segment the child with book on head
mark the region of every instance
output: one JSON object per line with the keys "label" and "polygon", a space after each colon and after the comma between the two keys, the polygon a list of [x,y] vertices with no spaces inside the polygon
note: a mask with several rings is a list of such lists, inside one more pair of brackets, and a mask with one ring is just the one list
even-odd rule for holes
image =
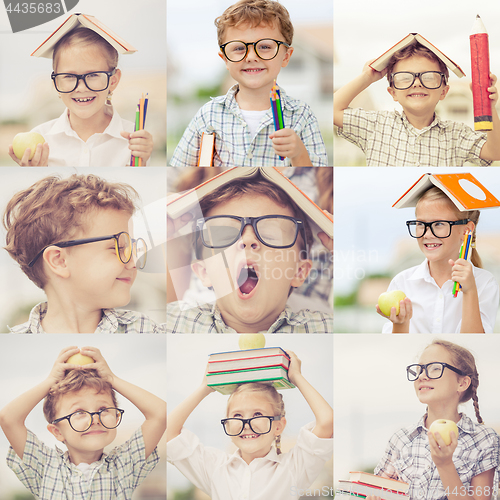
{"label": "child with book on head", "polygon": [[[495,75],[491,74],[491,85],[488,89],[492,103],[493,130],[486,133],[476,132],[464,124],[452,121],[442,121],[435,112],[436,106],[448,93],[448,67],[434,52],[415,41],[393,54],[386,68],[380,72],[372,69],[367,62],[359,76],[334,93],[334,123],[339,129],[338,134],[362,149],[366,156],[367,166],[463,166],[465,162],[481,165],[488,165],[500,159],[500,121],[495,106],[498,100]],[[389,80],[388,92],[403,108],[402,114],[396,111],[366,111],[360,108],[349,108],[350,104],[357,95],[384,76]]]}
{"label": "child with book on head", "polygon": [[121,167],[130,165],[131,154],[142,159],[144,166],[150,157],[153,149],[153,138],[147,130],[134,130],[134,123],[121,118],[112,105],[112,96],[120,81],[121,71],[118,67],[118,51],[98,33],[87,27],[79,26],[63,36],[54,47],[52,80],[59,97],[66,108],[60,117],[35,127],[32,131],[41,134],[46,142],[42,145],[37,145],[33,158],[29,160],[31,149],[27,149],[21,159],[17,158],[11,144],[8,151],[11,157],[19,166],[36,166]]}
{"label": "child with book on head", "polygon": [[287,66],[293,53],[292,42],[294,29],[288,12],[277,0],[241,0],[228,8],[215,21],[220,49],[219,54],[231,76],[237,83],[223,96],[214,98],[200,109],[184,133],[170,162],[170,166],[198,166],[202,134],[215,134],[214,166],[327,166],[327,154],[316,117],[307,104],[289,96],[280,88],[284,128],[275,131],[270,98],[270,93],[281,69]]}
{"label": "child with book on head", "polygon": [[133,239],[131,219],[137,207],[136,202],[137,192],[127,184],[107,182],[95,175],[74,175],[64,179],[54,176],[46,177],[14,195],[7,205],[3,219],[7,231],[5,248],[32,282],[46,292],[47,300],[32,308],[28,322],[9,329],[13,333],[159,333],[159,327],[149,318],[139,313],[115,308],[125,306],[131,299],[131,288],[137,275],[137,268],[142,269],[146,263],[147,247],[143,238]]}
{"label": "child with book on head", "polygon": [[[308,254],[313,238],[305,215],[285,191],[260,176],[237,179],[214,190],[200,201],[200,207],[203,217],[192,221],[196,259],[190,266],[206,288],[214,288],[216,303],[190,307],[179,301],[167,305],[167,333],[250,333],[268,332],[281,333],[327,333],[333,331],[333,318],[331,314],[307,309],[294,313],[287,304],[287,300],[292,291],[303,284],[310,272],[312,264]],[[172,220],[172,227],[166,236],[174,239],[176,229]],[[180,218],[177,225],[187,223]]]}
{"label": "child with book on head", "polygon": [[[48,377],[39,384],[18,397],[0,411],[0,425],[11,445],[6,462],[24,485],[37,499],[66,500],[70,498],[87,498],[113,500],[131,500],[134,490],[157,465],[159,458],[156,447],[166,428],[166,403],[154,395],[116,376],[110,369],[99,350],[94,347],[77,348],[73,346],[62,349]],[[113,442],[124,413],[118,406],[116,392],[125,397],[143,413],[145,421],[129,440],[107,453],[102,450]],[[47,429],[59,441],[65,444],[67,451],[53,450],[40,441],[36,435],[25,427],[25,419],[43,398],[43,412],[48,423]],[[79,352],[95,361],[86,365],[68,364],[68,359]]]}
{"label": "child with book on head", "polygon": [[325,462],[330,458],[333,452],[333,409],[301,374],[301,362],[293,351],[286,351],[290,358],[288,378],[301,392],[315,416],[315,422],[305,425],[300,431],[295,445],[289,452],[282,454],[280,444],[286,422],[283,398],[272,385],[264,383],[249,383],[239,385],[228,399],[225,419],[221,420],[224,430],[238,449],[231,455],[223,451],[203,446],[195,435],[184,427],[185,421],[202,401],[213,392],[206,377],[198,388],[167,416],[167,460],[174,465],[194,484],[215,500],[224,500],[232,498],[247,498],[251,500],[287,500],[300,498],[298,491],[308,488],[322,470]]}
{"label": "child with book on head", "polygon": [[[466,348],[447,341],[436,340],[423,351],[418,364],[412,364],[407,367],[407,379],[414,383],[414,389],[420,402],[427,406],[426,413],[417,424],[401,429],[392,436],[384,454],[375,469],[375,474],[409,483],[409,498],[431,500],[454,499],[489,500],[498,490],[498,475],[495,470],[499,464],[500,438],[494,430],[484,425],[479,409],[477,392],[479,381],[474,356]],[[449,439],[438,432],[429,432],[431,424],[440,419],[449,420],[457,424],[458,435],[453,431],[449,432],[450,444],[444,442]],[[466,414],[458,412],[458,405],[472,399],[478,424],[474,423]],[[381,500],[378,496],[368,496],[367,500]]]}
{"label": "child with book on head", "polygon": [[[436,186],[424,192],[418,201],[416,207],[416,220],[406,222],[411,236],[417,239],[418,246],[425,256],[423,263],[399,273],[390,283],[388,291],[399,290],[403,291],[407,297],[400,301],[400,313],[396,315],[396,308],[392,307],[390,316],[384,316],[377,304],[376,309],[379,314],[390,321],[384,324],[383,333],[394,333],[492,333],[499,302],[499,286],[493,275],[482,268],[481,260],[475,246],[477,226],[480,214],[479,210],[461,212],[444,192]],[[457,258],[467,230],[472,231],[472,255],[471,262],[462,258]],[[455,297],[453,293],[454,282],[461,284],[461,292]]]}

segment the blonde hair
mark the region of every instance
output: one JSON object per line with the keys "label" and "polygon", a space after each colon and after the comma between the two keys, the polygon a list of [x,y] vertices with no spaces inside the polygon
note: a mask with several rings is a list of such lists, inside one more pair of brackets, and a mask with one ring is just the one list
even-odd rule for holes
{"label": "blonde hair", "polygon": [[[285,408],[283,398],[281,393],[279,393],[273,385],[259,382],[254,383],[246,383],[238,385],[231,395],[229,397],[227,402],[226,415],[227,417],[229,414],[229,410],[232,398],[236,395],[247,392],[256,393],[260,393],[267,397],[272,406],[274,414],[273,416],[278,416],[285,417]],[[281,435],[275,436],[275,444],[278,456],[281,453]]]}
{"label": "blonde hair", "polygon": [[472,234],[471,245],[472,249],[471,260],[472,264],[476,267],[482,268],[482,261],[475,247],[476,241],[476,231],[479,220],[480,212],[479,210],[467,211],[460,211],[444,192],[437,187],[433,187],[426,191],[417,202],[416,209],[422,201],[445,201],[456,214],[457,220],[466,219],[470,219],[474,224],[474,229]]}

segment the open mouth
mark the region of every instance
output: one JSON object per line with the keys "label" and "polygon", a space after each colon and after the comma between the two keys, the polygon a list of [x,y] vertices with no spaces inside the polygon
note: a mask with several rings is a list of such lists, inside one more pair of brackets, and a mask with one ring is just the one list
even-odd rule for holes
{"label": "open mouth", "polygon": [[424,247],[429,250],[434,250],[442,246],[442,244],[440,243],[428,243],[424,244]]}
{"label": "open mouth", "polygon": [[421,386],[419,389],[419,391],[423,391],[427,392],[428,391],[433,390],[433,388],[429,386]]}
{"label": "open mouth", "polygon": [[93,97],[77,98],[72,98],[72,100],[79,104],[86,104],[92,102],[96,98],[94,95]]}
{"label": "open mouth", "polygon": [[243,69],[242,71],[246,73],[253,74],[259,73],[265,70],[261,68],[250,68],[248,69]]}
{"label": "open mouth", "polygon": [[244,299],[251,298],[254,294],[258,284],[259,278],[257,272],[253,263],[245,263],[241,268],[237,278],[238,292],[239,297]]}
{"label": "open mouth", "polygon": [[411,95],[410,93],[408,97],[417,98],[422,98],[427,96],[427,94],[423,93],[412,93]]}
{"label": "open mouth", "polygon": [[243,435],[239,437],[242,439],[255,439],[259,437],[259,435],[255,434],[249,434],[247,435]]}

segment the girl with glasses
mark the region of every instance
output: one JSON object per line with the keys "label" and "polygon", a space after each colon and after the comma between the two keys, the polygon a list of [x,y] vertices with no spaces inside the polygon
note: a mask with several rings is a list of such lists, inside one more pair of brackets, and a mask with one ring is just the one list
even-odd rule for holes
{"label": "girl with glasses", "polygon": [[[416,207],[416,220],[407,221],[409,233],[416,241],[425,258],[424,263],[400,272],[390,283],[388,291],[401,290],[406,294],[406,298],[400,302],[400,311],[397,316],[394,306],[389,316],[385,316],[377,305],[377,312],[389,321],[383,327],[383,333],[492,333],[499,301],[499,286],[493,275],[482,268],[481,260],[475,247],[476,235],[476,228],[480,214],[478,210],[461,212],[444,192],[434,186],[425,192],[418,201]],[[467,230],[472,232],[471,248],[472,257],[470,262],[458,257]],[[453,292],[454,281],[460,283],[461,291],[455,298]]]}
{"label": "girl with glasses", "polygon": [[[465,348],[447,341],[436,340],[423,351],[418,363],[407,367],[408,379],[412,381],[418,400],[427,406],[426,412],[417,424],[399,430],[391,438],[384,454],[375,469],[374,474],[406,482],[410,485],[408,498],[430,500],[457,499],[484,500],[495,497],[498,486],[498,475],[496,471],[499,461],[500,439],[494,430],[484,425],[479,409],[477,390],[479,383],[474,356]],[[452,420],[457,425],[458,435],[450,431],[451,442],[447,445],[439,433],[429,431],[431,424],[438,419]],[[465,413],[459,413],[458,406],[472,399],[478,425],[474,423]],[[380,497],[368,496],[367,500],[379,500]]]}

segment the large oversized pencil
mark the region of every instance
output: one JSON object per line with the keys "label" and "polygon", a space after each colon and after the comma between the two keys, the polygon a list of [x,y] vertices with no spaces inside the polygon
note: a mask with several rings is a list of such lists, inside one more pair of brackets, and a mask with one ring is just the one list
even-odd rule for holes
{"label": "large oversized pencil", "polygon": [[489,131],[493,129],[492,115],[490,95],[487,89],[490,85],[489,50],[488,34],[479,15],[477,15],[470,37],[472,80],[472,84],[474,115],[474,130],[479,131]]}
{"label": "large oversized pencil", "polygon": [[[272,109],[275,131],[280,130],[284,128],[283,115],[281,104],[280,93],[279,88],[276,83],[276,80],[274,80],[274,84],[271,90],[270,95],[271,107]],[[280,159],[282,162],[285,158],[280,155]]]}

